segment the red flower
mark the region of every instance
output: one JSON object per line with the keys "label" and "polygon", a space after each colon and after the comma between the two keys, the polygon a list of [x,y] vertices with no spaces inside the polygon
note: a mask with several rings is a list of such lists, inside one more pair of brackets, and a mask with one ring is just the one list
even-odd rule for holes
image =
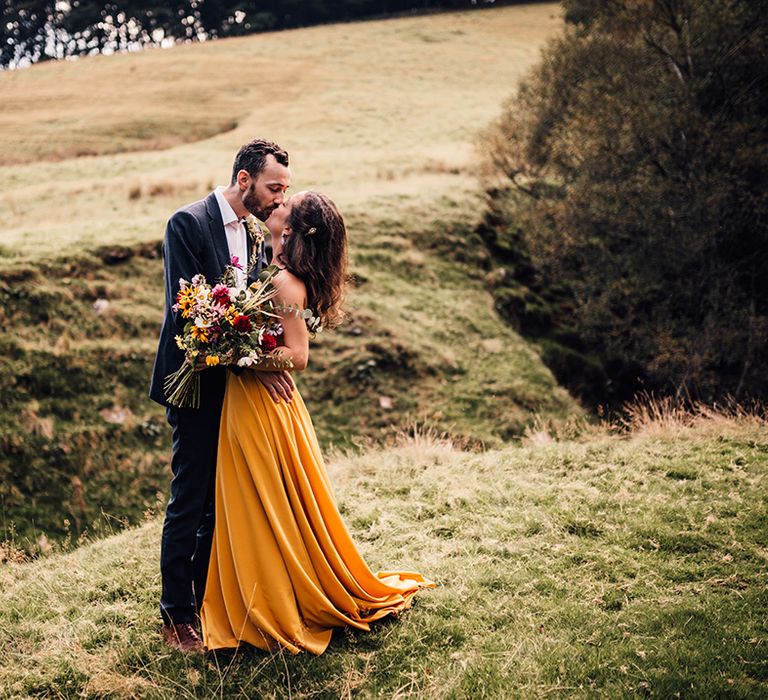
{"label": "red flower", "polygon": [[246,333],[252,330],[252,324],[250,318],[246,315],[237,315],[234,320],[233,325],[236,330],[241,333]]}
{"label": "red flower", "polygon": [[231,303],[229,288],[223,284],[217,284],[212,290],[212,295],[213,303],[223,306],[229,306]]}
{"label": "red flower", "polygon": [[274,335],[266,334],[262,337],[261,344],[261,348],[266,352],[270,352],[274,350],[277,346],[277,341]]}

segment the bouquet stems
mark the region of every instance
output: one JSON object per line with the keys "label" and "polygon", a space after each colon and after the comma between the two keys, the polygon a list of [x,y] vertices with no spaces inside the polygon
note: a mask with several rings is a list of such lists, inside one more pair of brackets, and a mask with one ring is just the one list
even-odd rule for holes
{"label": "bouquet stems", "polygon": [[182,408],[199,408],[200,404],[200,379],[199,372],[194,371],[194,366],[186,360],[179,369],[165,378],[164,388],[168,403],[174,406]]}

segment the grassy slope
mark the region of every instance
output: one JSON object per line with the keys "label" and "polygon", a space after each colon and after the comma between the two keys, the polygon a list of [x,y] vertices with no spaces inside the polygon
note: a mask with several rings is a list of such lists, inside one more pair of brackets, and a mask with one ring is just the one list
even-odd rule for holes
{"label": "grassy slope", "polygon": [[[0,74],[3,127],[0,131],[0,161],[19,158],[21,163],[0,168],[0,191],[4,214],[0,227],[0,241],[8,254],[31,257],[43,250],[53,254],[96,244],[156,240],[170,211],[228,177],[233,153],[244,142],[259,134],[277,140],[292,153],[296,190],[311,185],[329,192],[345,213],[362,212],[375,216],[407,213],[410,218],[431,219],[441,195],[460,195],[476,188],[470,169],[473,134],[498,113],[500,103],[535,59],[543,42],[562,28],[559,8],[555,3],[312,28],[132,54],[40,65],[28,70]],[[237,127],[209,139],[156,151],[156,140],[207,117],[215,124],[219,104],[237,121]],[[148,150],[38,164],[58,144],[73,142],[64,153],[101,148],[97,134],[105,134],[117,151],[143,145]],[[130,200],[129,193],[137,188],[144,195]],[[369,232],[358,230],[352,234],[364,239]],[[126,119],[137,125],[131,130],[125,126]]]}
{"label": "grassy slope", "polygon": [[[91,134],[107,134],[119,148],[153,147],[178,129],[178,115],[165,111],[170,102],[184,114],[197,115],[212,102],[238,114],[238,128],[208,139],[171,148],[0,167],[0,200],[7,211],[0,228],[0,323],[4,331],[0,361],[0,496],[5,532],[14,521],[21,541],[103,527],[102,512],[132,522],[161,503],[166,489],[168,439],[162,411],[144,398],[161,311],[161,264],[155,247],[169,212],[226,178],[234,149],[256,133],[274,137],[292,151],[298,189],[312,182],[339,201],[349,220],[353,267],[360,283],[349,298],[353,321],[341,331],[318,338],[310,368],[301,381],[323,443],[347,445],[360,439],[385,440],[414,422],[438,425],[464,444],[493,446],[520,432],[536,413],[557,419],[579,412],[574,402],[556,383],[535,352],[497,317],[483,280],[483,249],[472,233],[481,209],[470,156],[474,130],[489,120],[546,38],[561,25],[556,6],[534,5],[479,12],[317,28],[130,55],[37,66],[0,77],[0,93],[9,96],[0,148],[29,160],[47,155],[38,138],[54,139],[71,154],[100,141]],[[232,86],[217,78],[236,62],[249,67],[258,79],[231,104]],[[212,93],[199,99],[182,85],[191,74]],[[126,132],[124,114],[153,127]],[[98,317],[91,306],[98,299],[108,299],[109,309]],[[24,111],[33,97],[48,108]]]}
{"label": "grassy slope", "polygon": [[244,651],[236,655],[189,659],[162,650],[154,611],[159,591],[157,552],[159,520],[78,549],[27,564],[12,564],[0,569],[0,684],[6,696],[221,697],[545,697],[765,697],[768,689],[765,563],[768,556],[767,424],[752,419],[729,423],[720,420],[672,431],[657,430],[625,439],[595,433],[588,442],[563,442],[469,454],[432,440],[412,440],[395,449],[333,459],[330,469],[345,517],[371,566],[414,568],[436,579],[440,587],[420,595],[414,608],[397,621],[379,624],[371,634],[337,634],[327,655],[289,657]]}

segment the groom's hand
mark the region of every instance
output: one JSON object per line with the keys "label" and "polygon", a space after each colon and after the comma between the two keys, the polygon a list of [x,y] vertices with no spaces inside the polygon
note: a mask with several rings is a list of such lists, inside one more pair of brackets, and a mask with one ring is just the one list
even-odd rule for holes
{"label": "groom's hand", "polygon": [[284,370],[280,372],[253,370],[259,380],[266,388],[275,403],[279,403],[281,397],[289,404],[293,397],[294,384],[291,376],[289,372]]}

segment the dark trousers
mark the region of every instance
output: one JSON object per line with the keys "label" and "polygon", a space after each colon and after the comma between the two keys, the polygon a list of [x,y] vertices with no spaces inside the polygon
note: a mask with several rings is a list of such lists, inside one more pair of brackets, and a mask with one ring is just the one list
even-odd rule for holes
{"label": "dark trousers", "polygon": [[198,409],[168,407],[165,413],[172,429],[173,447],[171,466],[173,475],[162,533],[160,562],[162,583],[161,616],[165,622],[181,623],[194,621],[202,603],[207,575],[215,521],[215,482],[217,447],[224,388],[223,382],[209,382],[204,380],[200,392],[206,399],[205,405]]}

